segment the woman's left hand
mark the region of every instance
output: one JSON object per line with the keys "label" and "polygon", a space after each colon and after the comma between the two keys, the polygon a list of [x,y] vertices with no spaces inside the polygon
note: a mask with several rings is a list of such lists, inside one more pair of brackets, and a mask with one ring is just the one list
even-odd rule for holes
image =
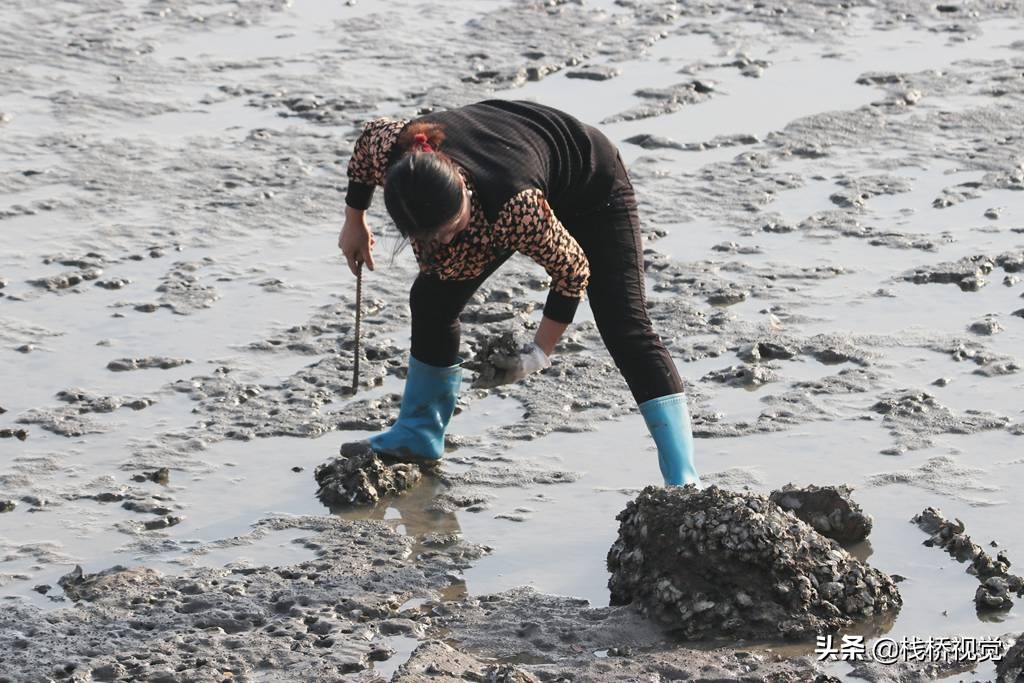
{"label": "woman's left hand", "polygon": [[545,369],[551,366],[551,362],[547,354],[535,343],[530,343],[525,345],[519,354],[508,367],[504,368],[502,373],[494,378],[492,386],[514,383],[525,377]]}

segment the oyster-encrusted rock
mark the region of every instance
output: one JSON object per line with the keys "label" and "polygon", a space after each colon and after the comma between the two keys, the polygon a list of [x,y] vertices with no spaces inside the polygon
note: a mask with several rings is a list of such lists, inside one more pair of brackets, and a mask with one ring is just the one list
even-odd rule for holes
{"label": "oyster-encrusted rock", "polygon": [[976,576],[980,583],[976,591],[974,600],[979,611],[1001,611],[1008,610],[1013,606],[1012,593],[1024,598],[1024,578],[1009,572],[1011,562],[1004,552],[999,552],[994,559],[965,533],[964,524],[958,519],[951,521],[945,518],[939,509],[928,507],[910,520],[931,537],[923,543],[928,546],[939,546],[960,562],[969,562],[966,572]]}
{"label": "oyster-encrusted rock", "polygon": [[852,490],[847,485],[831,486],[823,486],[809,485],[805,487],[797,487],[790,483],[770,494],[770,500],[812,526],[820,533],[845,545],[859,542],[867,538],[873,526],[873,521],[851,497]]}
{"label": "oyster-encrusted rock", "polygon": [[894,581],[887,575],[864,564],[834,543],[763,496],[726,491],[713,485],[701,491],[693,487],[648,487],[618,515],[619,535],[608,554],[612,604],[635,603],[644,613],[692,638],[723,636],[754,637],[803,637],[837,629],[861,618],[897,609],[902,601]]}
{"label": "oyster-encrusted rock", "polygon": [[997,667],[997,683],[1024,683],[1024,634],[1021,634],[1013,645],[1011,645],[1005,654],[999,661]]}
{"label": "oyster-encrusted rock", "polygon": [[317,495],[326,506],[375,505],[385,496],[400,495],[420,481],[422,474],[419,466],[411,463],[385,463],[366,443],[366,448],[358,452],[346,451],[348,455],[343,455],[317,467],[314,474],[319,487]]}

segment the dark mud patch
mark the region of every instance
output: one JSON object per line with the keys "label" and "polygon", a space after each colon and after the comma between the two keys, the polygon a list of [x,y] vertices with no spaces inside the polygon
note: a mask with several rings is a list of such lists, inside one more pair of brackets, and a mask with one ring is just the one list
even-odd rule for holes
{"label": "dark mud patch", "polygon": [[[5,652],[5,675],[15,670],[25,680],[90,676],[96,680],[197,680],[250,677],[258,673],[282,680],[326,680],[369,669],[387,634],[407,623],[406,632],[423,632],[416,613],[399,614],[399,606],[414,595],[433,595],[434,588],[445,587],[453,561],[443,561],[448,553],[461,553],[458,541],[433,551],[433,555],[413,561],[409,556],[411,540],[397,535],[383,523],[343,521],[329,518],[301,517],[261,521],[266,530],[305,529],[310,533],[305,544],[316,553],[315,559],[285,567],[195,568],[175,577],[151,569],[114,567],[94,573],[74,570],[60,582],[67,595],[77,601],[76,608],[56,610],[43,618],[37,608],[18,602],[8,604],[0,628],[0,640]],[[80,638],[81,630],[88,629],[90,638]]]}

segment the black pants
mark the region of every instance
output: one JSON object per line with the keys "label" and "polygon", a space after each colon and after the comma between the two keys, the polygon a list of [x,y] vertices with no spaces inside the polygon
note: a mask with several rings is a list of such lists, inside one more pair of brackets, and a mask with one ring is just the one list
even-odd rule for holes
{"label": "black pants", "polygon": [[[616,365],[623,375],[637,403],[683,391],[682,383],[672,358],[653,328],[647,313],[640,227],[634,191],[620,157],[615,180],[607,204],[584,214],[558,216],[588,257],[591,272],[587,294],[598,330]],[[477,278],[463,281],[443,280],[434,275],[420,274],[412,286],[410,297],[412,324],[411,354],[420,361],[433,366],[451,366],[457,362],[460,333],[459,315],[474,292],[506,259],[499,259]]]}

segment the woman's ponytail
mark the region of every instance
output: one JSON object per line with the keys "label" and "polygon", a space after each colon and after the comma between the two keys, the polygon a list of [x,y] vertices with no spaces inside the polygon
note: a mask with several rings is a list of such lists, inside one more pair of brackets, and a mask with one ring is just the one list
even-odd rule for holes
{"label": "woman's ponytail", "polygon": [[426,122],[415,122],[405,128],[396,142],[397,148],[406,152],[387,169],[384,185],[384,198],[386,207],[400,233],[407,238],[429,239],[438,228],[456,216],[463,205],[462,183],[455,163],[440,150],[445,134],[439,125]]}

